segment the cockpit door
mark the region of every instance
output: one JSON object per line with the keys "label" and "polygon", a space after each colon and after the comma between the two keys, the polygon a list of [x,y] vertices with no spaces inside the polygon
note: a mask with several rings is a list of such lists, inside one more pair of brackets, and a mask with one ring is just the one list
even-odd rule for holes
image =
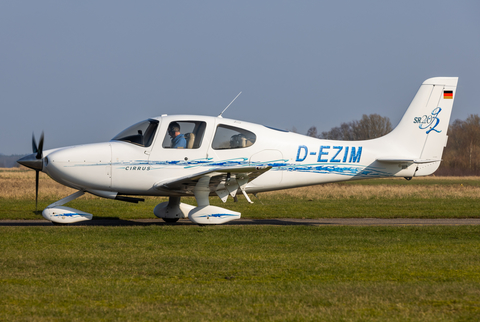
{"label": "cockpit door", "polygon": [[151,150],[149,158],[149,164],[157,168],[166,167],[173,171],[177,169],[188,169],[197,167],[208,163],[207,155],[208,147],[212,134],[213,128],[212,124],[204,120],[184,119],[180,118],[176,119],[171,118],[168,122],[162,122],[162,126],[158,132],[154,148]]}

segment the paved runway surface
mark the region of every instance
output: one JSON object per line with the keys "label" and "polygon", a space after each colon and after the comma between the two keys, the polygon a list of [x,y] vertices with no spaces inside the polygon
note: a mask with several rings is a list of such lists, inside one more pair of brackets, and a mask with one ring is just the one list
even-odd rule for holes
{"label": "paved runway surface", "polygon": [[[451,226],[460,225],[480,225],[480,218],[452,219],[412,219],[408,218],[402,219],[387,219],[365,218],[336,218],[314,219],[292,219],[285,218],[281,219],[239,219],[223,225],[295,225],[318,226],[420,226],[443,225]],[[148,225],[196,225],[187,219],[180,220],[176,223],[166,223],[160,219],[143,219],[131,220],[109,219],[95,219],[91,221],[81,222],[73,224],[69,224],[69,226],[125,226]],[[46,220],[0,220],[0,226],[54,226],[52,223]]]}

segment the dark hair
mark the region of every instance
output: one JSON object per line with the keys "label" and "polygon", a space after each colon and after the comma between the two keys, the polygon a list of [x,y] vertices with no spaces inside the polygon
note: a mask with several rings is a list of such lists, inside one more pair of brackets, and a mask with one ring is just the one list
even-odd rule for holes
{"label": "dark hair", "polygon": [[171,123],[170,124],[168,130],[170,132],[180,132],[180,126],[177,122],[173,122]]}

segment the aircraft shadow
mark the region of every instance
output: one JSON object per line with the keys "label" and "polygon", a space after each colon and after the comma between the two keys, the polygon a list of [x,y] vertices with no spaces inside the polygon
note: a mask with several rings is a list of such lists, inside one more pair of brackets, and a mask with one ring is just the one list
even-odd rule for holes
{"label": "aircraft shadow", "polygon": [[[333,226],[337,225],[348,226],[404,226],[415,225],[419,226],[430,225],[445,225],[449,226],[456,225],[480,225],[480,218],[439,218],[435,219],[407,218],[394,218],[390,219],[370,218],[334,218],[312,219],[245,219],[243,218],[223,224],[228,226],[251,225],[293,226]],[[198,226],[196,224],[187,219],[182,219],[175,223],[167,223],[160,219],[134,219],[130,220],[120,219],[116,217],[106,217],[98,218],[98,219],[70,224],[63,225],[61,224],[55,224],[46,220],[0,220],[0,227],[5,226],[29,227],[36,226],[135,226],[149,226],[153,225],[160,226]]]}
{"label": "aircraft shadow", "polygon": [[[23,226],[27,227],[36,226],[149,226],[153,225],[160,226],[196,226],[198,225],[186,219],[173,223],[167,223],[160,219],[138,220],[125,220],[112,217],[107,219],[92,219],[94,220],[68,224],[55,224],[46,220],[0,220],[0,226],[15,226],[19,227]],[[305,226],[318,225],[319,223],[315,223],[308,220],[268,219],[242,219],[230,222],[221,225],[237,226],[240,225],[274,225],[278,226],[293,225]],[[322,223],[322,225],[329,225],[329,223]]]}

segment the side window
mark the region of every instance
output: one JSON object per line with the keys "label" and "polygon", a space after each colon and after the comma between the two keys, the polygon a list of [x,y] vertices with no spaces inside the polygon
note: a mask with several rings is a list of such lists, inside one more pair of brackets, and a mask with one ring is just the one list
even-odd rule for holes
{"label": "side window", "polygon": [[218,125],[212,144],[212,148],[216,150],[225,149],[230,149],[243,148],[248,147],[254,144],[256,140],[256,135],[253,133],[244,129],[226,125]]}
{"label": "side window", "polygon": [[164,138],[162,146],[164,148],[198,149],[201,145],[205,131],[206,126],[206,122],[194,121],[176,121],[170,123]]}

